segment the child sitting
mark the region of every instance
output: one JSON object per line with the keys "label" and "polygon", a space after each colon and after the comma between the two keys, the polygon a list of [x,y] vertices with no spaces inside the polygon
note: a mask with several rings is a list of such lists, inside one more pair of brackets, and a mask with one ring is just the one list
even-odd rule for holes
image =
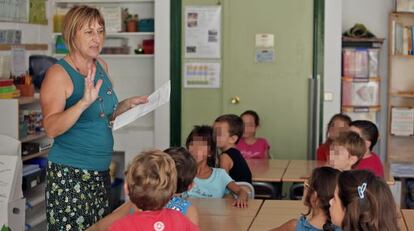
{"label": "child sitting", "polygon": [[364,170],[353,170],[351,171],[345,171],[340,174],[334,196],[330,201],[330,207],[329,209],[332,223],[342,228],[343,231],[355,231],[359,230],[380,231],[396,231],[400,230],[398,225],[396,207],[394,200],[388,185],[382,179],[375,176],[372,172]]}
{"label": "child sitting", "polygon": [[240,117],[241,117],[243,121],[244,127],[243,137],[239,141],[235,147],[241,152],[242,156],[246,159],[270,159],[269,152],[269,144],[265,138],[256,138],[256,131],[260,124],[260,119],[258,115],[255,111],[251,110],[246,110],[248,111],[243,112]]}
{"label": "child sitting", "polygon": [[170,200],[165,207],[176,210],[187,216],[194,224],[198,224],[198,214],[197,209],[190,201],[186,200],[181,195],[192,187],[194,179],[197,173],[197,164],[195,160],[191,155],[185,148],[181,147],[175,147],[173,148],[169,148],[163,151],[171,156],[175,163],[177,171],[177,187],[176,192]]}
{"label": "child sitting", "polygon": [[366,147],[367,149],[362,158],[358,164],[355,169],[364,169],[372,171],[375,175],[380,177],[384,177],[383,166],[380,159],[377,154],[373,153],[373,148],[377,142],[379,135],[378,129],[376,125],[370,121],[364,120],[353,121],[350,125],[350,130],[351,130],[359,134],[361,138],[365,141]]}
{"label": "child sitting", "polygon": [[245,160],[238,149],[234,148],[242,136],[243,132],[243,123],[242,119],[238,116],[233,114],[227,114],[219,117],[215,120],[214,125],[214,130],[216,137],[217,142],[217,146],[220,150],[222,152],[219,158],[220,167],[226,170],[229,174],[231,178],[238,182],[242,181],[252,183],[252,175],[250,170]]}
{"label": "child sitting", "polygon": [[304,205],[308,208],[308,212],[300,217],[299,220],[293,219],[289,221],[277,228],[273,229],[274,231],[295,230],[317,231],[322,230],[338,230],[331,224],[329,212],[329,200],[333,197],[337,181],[340,171],[336,169],[328,167],[320,167],[314,169],[307,185],[305,182],[305,192]]}
{"label": "child sitting", "polygon": [[355,167],[366,151],[365,143],[363,139],[356,133],[351,131],[341,132],[337,138],[333,140],[331,147],[330,156],[330,165],[335,168],[341,171],[353,169]]}
{"label": "child sitting", "polygon": [[136,207],[140,208],[142,211],[131,214],[113,223],[109,228],[110,231],[122,230],[200,230],[187,218],[177,211],[170,209],[164,207],[171,198],[176,190],[177,184],[177,173],[174,161],[170,156],[163,152],[158,150],[144,152],[134,158],[127,168],[125,190],[129,197]]}
{"label": "child sitting", "polygon": [[189,197],[202,198],[222,198],[226,193],[226,189],[228,189],[232,192],[237,195],[234,205],[242,208],[247,207],[247,203],[248,197],[247,192],[237,185],[224,169],[218,168],[214,168],[216,159],[215,154],[215,141],[213,135],[213,129],[209,126],[195,126],[189,135],[186,141],[186,145],[190,153],[195,159],[197,163],[197,174],[194,180],[195,185],[188,193]]}
{"label": "child sitting", "polygon": [[332,143],[333,139],[335,139],[339,134],[341,132],[348,130],[349,126],[351,122],[351,118],[348,116],[344,114],[335,114],[330,120],[327,126],[326,139],[325,143],[321,144],[317,149],[317,157],[316,159],[320,161],[328,161],[329,156],[330,146]]}
{"label": "child sitting", "polygon": [[[192,202],[186,200],[181,197],[181,194],[185,192],[191,188],[194,178],[197,172],[197,165],[194,159],[191,155],[185,148],[181,147],[175,148],[169,148],[163,151],[172,157],[175,163],[177,172],[177,187],[176,192],[170,200],[165,207],[168,208],[174,209],[181,212],[182,214],[187,216],[194,224],[198,225],[198,213],[196,207],[190,203]],[[102,231],[107,230],[107,227],[117,220],[129,214],[139,210],[134,205],[131,201],[126,202],[110,214],[101,220],[93,226],[93,231]]]}

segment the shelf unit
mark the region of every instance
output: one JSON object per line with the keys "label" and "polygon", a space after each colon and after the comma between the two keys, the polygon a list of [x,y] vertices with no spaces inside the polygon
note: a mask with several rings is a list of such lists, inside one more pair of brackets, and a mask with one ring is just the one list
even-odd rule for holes
{"label": "shelf unit", "polygon": [[[0,122],[1,133],[20,140],[20,143],[32,142],[41,143],[49,143],[52,141],[46,136],[45,132],[38,132],[30,135],[20,134],[19,116],[23,110],[29,110],[40,111],[39,97],[21,97],[16,99],[0,99],[0,108],[2,119]],[[44,183],[43,186],[38,185],[26,191],[25,196],[27,199],[27,203],[31,203],[37,207],[33,209],[41,208],[40,211],[34,211],[30,212],[33,208],[26,208],[26,228],[29,229],[45,221],[46,217],[45,218],[44,205],[40,203],[44,200]],[[42,157],[47,156],[49,150],[47,149],[39,152],[26,155],[21,157],[23,164],[27,161],[37,157]]]}
{"label": "shelf unit", "polygon": [[[381,110],[379,89],[381,78],[379,75],[379,51],[384,41],[384,38],[362,38],[342,37],[342,44],[343,51],[342,60],[342,96],[341,109],[342,113],[348,114],[352,120],[363,119],[372,121],[378,125],[377,121],[380,121],[379,115]],[[377,51],[377,60],[376,58],[377,65],[370,67],[370,51]],[[371,88],[364,93],[372,93],[372,91],[376,91],[376,95],[370,94],[360,95],[356,93],[365,88]],[[376,102],[369,102],[371,101],[362,102],[364,97],[368,98],[367,95],[371,98],[377,98]],[[345,93],[344,90],[350,88],[360,89],[354,92],[355,91]],[[366,68],[366,73],[364,74],[358,73],[364,68]],[[354,52],[347,57],[346,51]],[[344,69],[346,68],[355,69],[355,71],[349,71]],[[366,63],[358,61],[362,58],[365,59]],[[371,73],[370,68],[377,68]],[[352,102],[345,102],[343,101],[354,101]],[[349,73],[354,72],[354,75]]]}
{"label": "shelf unit", "polygon": [[11,50],[13,46],[23,47],[27,50],[46,50],[48,49],[48,45],[46,44],[0,44],[0,51],[7,51]]}
{"label": "shelf unit", "polygon": [[414,13],[400,12],[394,12],[389,15],[389,58],[388,101],[388,119],[387,146],[387,160],[391,162],[401,162],[414,164],[414,155],[412,155],[414,148],[414,136],[400,136],[391,134],[392,118],[392,107],[414,108],[414,69],[412,68],[414,65],[414,55],[408,55],[401,51],[401,46],[405,46],[404,35],[397,27],[406,28],[404,27],[411,28],[414,26]]}

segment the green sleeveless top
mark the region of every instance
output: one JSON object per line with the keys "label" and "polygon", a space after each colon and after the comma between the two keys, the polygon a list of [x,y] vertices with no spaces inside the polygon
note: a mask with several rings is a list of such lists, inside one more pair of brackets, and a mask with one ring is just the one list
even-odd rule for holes
{"label": "green sleeveless top", "polygon": [[[53,145],[48,155],[48,159],[53,163],[60,164],[82,169],[102,171],[108,170],[110,162],[112,158],[114,141],[113,139],[112,130],[109,126],[109,119],[114,111],[118,103],[113,87],[106,73],[98,61],[96,65],[95,85],[99,78],[103,80],[97,100],[88,107],[80,116],[74,125],[64,133],[55,137]],[[84,91],[84,85],[85,77],[75,70],[63,59],[60,59],[57,63],[62,66],[69,75],[72,81],[74,87],[72,95],[66,99],[65,110],[71,107],[75,104],[83,97]]]}

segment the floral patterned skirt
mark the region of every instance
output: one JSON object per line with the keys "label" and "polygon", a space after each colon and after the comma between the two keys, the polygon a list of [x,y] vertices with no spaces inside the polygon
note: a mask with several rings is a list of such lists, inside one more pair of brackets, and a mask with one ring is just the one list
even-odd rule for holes
{"label": "floral patterned skirt", "polygon": [[53,163],[49,161],[47,171],[46,199],[47,203],[47,216],[48,230],[58,231],[63,230],[84,230],[91,226],[110,212],[110,182],[109,171],[102,172],[90,170],[79,169],[63,165]]}

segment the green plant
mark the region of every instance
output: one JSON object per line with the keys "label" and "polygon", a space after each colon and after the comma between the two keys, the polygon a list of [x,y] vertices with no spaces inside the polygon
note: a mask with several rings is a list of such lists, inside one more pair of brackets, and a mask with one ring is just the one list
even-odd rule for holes
{"label": "green plant", "polygon": [[0,231],[11,231],[11,230],[8,226],[7,227],[4,223]]}

